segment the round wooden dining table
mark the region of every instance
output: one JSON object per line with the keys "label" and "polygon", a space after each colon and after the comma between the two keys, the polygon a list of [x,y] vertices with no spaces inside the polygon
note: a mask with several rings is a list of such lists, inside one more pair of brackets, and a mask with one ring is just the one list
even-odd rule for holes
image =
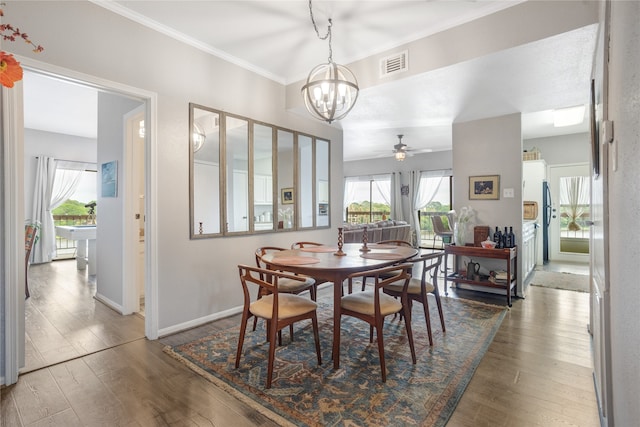
{"label": "round wooden dining table", "polygon": [[[340,306],[342,296],[343,282],[350,274],[368,271],[388,266],[411,258],[417,255],[419,251],[413,247],[378,244],[370,244],[368,252],[361,252],[362,244],[345,244],[342,249],[343,256],[334,255],[338,250],[337,246],[315,246],[274,252],[265,254],[262,258],[265,263],[277,269],[307,276],[333,283],[334,293],[334,308]],[[339,368],[339,357],[340,311],[334,309],[333,338],[332,356],[335,369]]]}

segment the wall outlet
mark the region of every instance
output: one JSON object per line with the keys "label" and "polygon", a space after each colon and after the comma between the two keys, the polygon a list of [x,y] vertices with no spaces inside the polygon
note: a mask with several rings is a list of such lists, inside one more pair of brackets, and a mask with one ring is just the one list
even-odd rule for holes
{"label": "wall outlet", "polygon": [[504,188],[503,191],[503,197],[506,198],[514,198],[515,196],[514,189],[512,188]]}

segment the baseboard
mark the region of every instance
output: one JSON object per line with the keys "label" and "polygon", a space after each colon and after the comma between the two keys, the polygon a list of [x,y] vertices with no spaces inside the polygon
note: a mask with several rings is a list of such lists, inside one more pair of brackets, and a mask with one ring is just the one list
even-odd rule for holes
{"label": "baseboard", "polygon": [[239,306],[220,312],[219,312],[183,323],[178,324],[165,328],[159,329],[158,334],[159,338],[186,330],[214,321],[229,317],[242,312],[244,306]]}

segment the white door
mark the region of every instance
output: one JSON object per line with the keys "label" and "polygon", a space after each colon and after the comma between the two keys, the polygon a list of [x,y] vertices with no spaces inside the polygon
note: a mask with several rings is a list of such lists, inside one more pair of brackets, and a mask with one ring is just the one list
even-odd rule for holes
{"label": "white door", "polygon": [[588,248],[589,244],[590,228],[586,223],[588,213],[586,209],[581,213],[582,220],[575,222],[569,231],[567,226],[571,215],[566,196],[562,198],[563,188],[567,179],[573,177],[585,177],[584,185],[589,185],[589,164],[558,165],[549,165],[549,183],[553,208],[549,230],[549,260],[556,261],[589,262]]}

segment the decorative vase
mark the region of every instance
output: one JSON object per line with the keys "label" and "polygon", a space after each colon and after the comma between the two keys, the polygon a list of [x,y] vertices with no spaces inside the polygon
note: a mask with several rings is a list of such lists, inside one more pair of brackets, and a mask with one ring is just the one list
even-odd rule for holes
{"label": "decorative vase", "polygon": [[458,222],[457,221],[454,225],[454,242],[456,246],[465,246],[466,242],[466,228],[467,230],[466,224],[462,224]]}

